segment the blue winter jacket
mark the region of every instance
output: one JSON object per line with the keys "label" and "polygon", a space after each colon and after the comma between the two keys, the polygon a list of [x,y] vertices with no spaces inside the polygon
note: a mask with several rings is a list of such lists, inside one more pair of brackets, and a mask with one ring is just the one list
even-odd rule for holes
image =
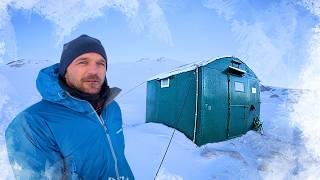
{"label": "blue winter jacket", "polygon": [[6,131],[6,141],[9,159],[15,175],[16,179],[93,179],[104,179],[108,180],[119,179],[123,180],[134,179],[133,175],[124,154],[125,145],[123,136],[121,111],[118,104],[113,99],[121,90],[117,88],[111,88],[110,96],[107,100],[103,110],[100,116],[96,113],[91,104],[84,100],[73,97],[67,92],[60,87],[58,80],[58,63],[40,71],[37,80],[37,87],[43,99],[22,112],[11,122]]}

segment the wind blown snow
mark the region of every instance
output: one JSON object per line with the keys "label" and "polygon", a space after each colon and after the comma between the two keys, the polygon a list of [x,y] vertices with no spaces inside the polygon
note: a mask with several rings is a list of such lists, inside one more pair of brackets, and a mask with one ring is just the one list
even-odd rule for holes
{"label": "wind blown snow", "polygon": [[18,10],[24,10],[30,13],[37,13],[54,24],[56,29],[55,33],[57,37],[57,44],[63,43],[64,38],[69,35],[83,22],[102,16],[108,9],[115,9],[127,17],[128,21],[128,25],[134,31],[148,34],[149,38],[171,45],[173,44],[170,30],[163,10],[157,0],[149,0],[145,1],[133,0],[74,0],[70,1],[60,0],[8,0],[0,2],[0,42],[5,43],[5,44],[0,45],[0,60],[3,55],[1,53],[1,47],[6,47],[9,59],[17,58],[15,56],[16,48],[14,32],[14,28],[10,20],[10,16],[8,12],[9,7]]}
{"label": "wind blown snow", "polygon": [[0,42],[0,62],[1,64],[4,60],[3,61],[2,57],[5,53],[5,43],[1,41]]}
{"label": "wind blown snow", "polygon": [[[308,92],[303,94],[299,99],[298,103],[294,105],[294,111],[290,114],[292,119],[294,123],[302,132],[302,137],[304,141],[305,146],[312,160],[311,163],[304,162],[306,168],[304,172],[303,177],[318,179],[320,175],[319,169],[320,163],[320,121],[320,115],[319,111],[320,107],[319,101],[320,103],[320,62],[318,57],[320,56],[320,24],[313,27],[313,35],[309,42],[309,57],[308,55],[309,62],[304,68],[304,69],[300,75],[300,80],[301,86],[309,90]],[[315,15],[320,19],[320,2],[311,0],[302,0],[301,3]]]}
{"label": "wind blown snow", "polygon": [[294,111],[290,115],[293,122],[302,132],[303,141],[308,153],[304,156],[310,156],[309,161],[307,162],[302,162],[306,168],[305,169],[302,177],[306,178],[312,178],[317,179],[320,175],[319,169],[320,163],[320,120],[320,116],[319,112],[320,106],[319,101],[320,103],[320,62],[318,58],[320,54],[320,27],[318,26],[313,29],[314,33],[310,43],[310,63],[306,66],[304,71],[301,75],[301,86],[309,90],[300,97],[298,103],[294,105]]}
{"label": "wind blown snow", "polygon": [[309,24],[311,18],[300,12],[299,7],[296,2],[283,0],[281,1],[264,1],[260,7],[258,2],[247,0],[204,0],[203,4],[206,8],[211,9],[219,15],[223,17],[229,22],[232,33],[231,35],[236,39],[239,44],[238,52],[233,54],[246,62],[264,83],[280,87],[299,87],[299,84],[292,79],[297,79],[302,66],[306,62],[301,60],[306,54],[304,44],[311,33],[310,29],[313,28]]}
{"label": "wind blown snow", "polygon": [[[297,10],[297,5],[308,10],[316,17],[320,17],[320,5],[318,0],[301,0],[296,3],[288,1],[273,1],[262,9],[255,9],[249,5],[247,0],[229,1],[221,1],[205,0],[203,5],[223,16],[230,24],[235,37],[240,43],[238,54],[258,75],[262,79],[267,79],[271,75],[280,80],[276,82],[307,89],[303,90],[280,88],[266,86],[262,89],[261,118],[264,122],[264,136],[252,131],[241,137],[224,142],[208,144],[198,148],[181,133],[176,134],[157,179],[231,179],[235,177],[242,179],[317,179],[320,175],[320,112],[320,60],[320,25],[314,26],[312,30],[303,29],[305,20]],[[103,15],[106,9],[116,9],[128,18],[128,25],[134,30],[141,33],[147,32],[150,37],[169,44],[173,44],[169,26],[163,10],[157,0],[140,1],[136,0],[112,0],[108,1],[98,0],[72,1],[6,0],[0,2],[0,64],[6,53],[14,57],[16,49],[14,31],[8,12],[8,7],[39,14],[55,24],[58,43],[73,31],[83,22]],[[123,111],[124,129],[126,144],[126,155],[137,179],[153,179],[173,130],[163,125],[150,123],[145,124],[145,104],[146,88],[145,83],[130,92],[132,88],[159,73],[173,69],[182,63],[164,59],[160,61],[147,59],[136,62],[110,65],[108,74],[110,84],[123,88],[123,95],[117,97]],[[7,159],[4,137],[4,131],[8,124],[17,113],[40,99],[34,84],[37,73],[41,68],[50,64],[50,62],[41,63],[24,61],[23,62],[9,65],[0,65],[0,176],[5,179],[13,179],[12,172]],[[245,19],[237,19],[237,15],[244,7],[248,7],[256,15]],[[303,45],[294,43],[297,35],[308,42],[306,49]],[[123,77],[128,72],[135,74],[135,76]],[[23,88],[26,93],[19,93]],[[289,66],[292,64],[300,64],[297,66]],[[274,31],[274,26],[279,27]],[[299,81],[292,81],[299,78]]]}

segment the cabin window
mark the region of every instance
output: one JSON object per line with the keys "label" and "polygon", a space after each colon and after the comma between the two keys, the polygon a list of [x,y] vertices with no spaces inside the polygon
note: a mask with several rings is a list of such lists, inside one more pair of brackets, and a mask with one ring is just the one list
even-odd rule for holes
{"label": "cabin window", "polygon": [[244,92],[245,87],[244,89],[244,83],[240,82],[235,82],[234,85],[235,91],[240,92]]}
{"label": "cabin window", "polygon": [[161,82],[161,88],[164,88],[169,87],[169,78],[165,78],[167,79],[162,79]]}
{"label": "cabin window", "polygon": [[252,93],[255,94],[256,94],[256,88],[253,87],[252,89]]}

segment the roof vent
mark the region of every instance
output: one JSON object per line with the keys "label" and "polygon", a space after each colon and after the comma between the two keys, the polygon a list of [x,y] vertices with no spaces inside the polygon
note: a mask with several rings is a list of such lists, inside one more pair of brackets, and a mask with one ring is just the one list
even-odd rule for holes
{"label": "roof vent", "polygon": [[240,76],[245,76],[243,75],[247,72],[246,71],[239,69],[241,68],[232,67],[234,66],[229,66],[226,70],[227,73]]}
{"label": "roof vent", "polygon": [[234,58],[231,62],[233,67],[240,68],[240,64],[243,64],[241,62],[235,59]]}

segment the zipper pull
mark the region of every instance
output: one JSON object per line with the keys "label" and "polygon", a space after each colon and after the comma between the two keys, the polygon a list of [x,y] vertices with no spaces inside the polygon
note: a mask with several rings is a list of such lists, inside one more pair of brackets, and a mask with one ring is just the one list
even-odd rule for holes
{"label": "zipper pull", "polygon": [[105,133],[109,134],[107,133],[109,133],[108,130],[107,126],[105,122],[101,116],[100,114],[99,119],[99,120],[103,127],[105,131]]}

